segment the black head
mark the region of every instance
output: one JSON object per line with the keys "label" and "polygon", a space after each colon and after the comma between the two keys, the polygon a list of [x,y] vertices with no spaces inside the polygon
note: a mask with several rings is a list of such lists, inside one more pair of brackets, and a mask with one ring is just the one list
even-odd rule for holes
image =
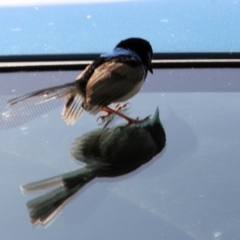
{"label": "black head", "polygon": [[138,55],[141,59],[143,63],[152,74],[153,72],[153,71],[151,67],[151,63],[153,55],[153,51],[151,46],[149,42],[143,39],[139,38],[130,38],[126,39],[121,41],[121,42],[117,44],[116,48],[122,48],[131,50],[137,53]]}

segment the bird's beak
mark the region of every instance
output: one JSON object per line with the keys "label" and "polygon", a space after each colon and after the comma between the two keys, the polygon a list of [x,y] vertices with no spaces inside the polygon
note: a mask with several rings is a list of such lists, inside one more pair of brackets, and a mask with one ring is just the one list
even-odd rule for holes
{"label": "bird's beak", "polygon": [[153,71],[151,66],[149,66],[148,71],[149,69],[150,73],[154,74],[153,73]]}

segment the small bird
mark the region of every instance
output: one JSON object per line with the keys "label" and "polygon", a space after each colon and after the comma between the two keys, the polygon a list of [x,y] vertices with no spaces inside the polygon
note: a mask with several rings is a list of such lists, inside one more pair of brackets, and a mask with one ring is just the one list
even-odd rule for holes
{"label": "small bird", "polygon": [[[42,97],[42,99],[33,104],[36,105],[46,102],[50,100],[59,98],[66,97],[64,107],[61,114],[67,124],[74,124],[78,118],[82,115],[83,109],[94,115],[100,111],[104,111],[109,115],[114,113],[125,119],[130,123],[138,123],[146,120],[133,119],[107,106],[113,103],[123,102],[131,98],[139,92],[146,78],[148,71],[153,72],[151,65],[153,54],[152,48],[149,42],[140,38],[129,38],[120,42],[119,42],[111,52],[103,54],[86,67],[74,82],[68,83],[63,85],[40,90],[13,99],[7,102],[7,106],[9,107],[33,97]],[[16,110],[12,115],[18,112]]]}
{"label": "small bird", "polygon": [[165,131],[160,121],[158,107],[153,117],[141,123],[135,124],[122,128],[118,126],[106,129],[97,129],[89,132],[76,139],[70,152],[72,157],[86,164],[86,166],[71,172],[66,173],[53,177],[35,182],[26,184],[20,187],[22,191],[26,192],[56,187],[44,195],[38,197],[27,202],[27,207],[30,211],[31,224],[48,224],[70,198],[86,184],[97,177],[114,177],[129,173],[133,171],[149,161],[155,156],[161,152],[165,146],[166,142],[166,138]]}

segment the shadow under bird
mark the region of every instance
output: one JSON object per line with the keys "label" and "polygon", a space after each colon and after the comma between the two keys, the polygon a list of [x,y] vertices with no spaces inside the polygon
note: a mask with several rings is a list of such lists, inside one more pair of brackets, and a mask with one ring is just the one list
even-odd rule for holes
{"label": "shadow under bird", "polygon": [[30,211],[30,216],[32,224],[47,224],[61,209],[66,201],[86,184],[96,177],[113,177],[123,175],[131,172],[148,162],[155,156],[161,152],[165,146],[166,142],[166,138],[165,131],[160,121],[158,107],[153,117],[141,123],[123,127],[119,126],[107,129],[99,129],[88,132],[76,139],[70,152],[71,156],[87,165],[77,170],[39,181],[27,184],[21,186],[21,190],[25,192],[55,187],[52,191],[27,202],[27,207]]}
{"label": "shadow under bird", "polygon": [[[96,114],[100,111],[104,111],[109,115],[114,113],[125,119],[130,123],[139,123],[144,120],[133,119],[107,106],[113,103],[124,102],[131,98],[139,92],[146,78],[148,71],[152,72],[151,63],[153,55],[153,51],[149,42],[140,38],[130,38],[120,41],[111,52],[103,54],[86,67],[76,79],[76,81],[59,86],[44,89],[27,94],[10,100],[7,105],[9,107],[34,97],[40,97],[40,100],[39,100],[29,106],[34,106],[55,99],[66,97],[64,107],[61,114],[67,124],[74,124],[78,118],[82,115],[83,110],[87,111],[91,114]],[[6,117],[12,116],[25,109],[27,107],[22,107],[16,110],[9,111]]]}

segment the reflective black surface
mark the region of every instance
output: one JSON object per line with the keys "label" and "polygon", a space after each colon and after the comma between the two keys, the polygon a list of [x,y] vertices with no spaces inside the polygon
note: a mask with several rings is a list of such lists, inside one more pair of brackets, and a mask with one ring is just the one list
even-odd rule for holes
{"label": "reflective black surface", "polygon": [[[154,75],[149,77],[141,92],[131,100],[131,108],[128,114],[132,117],[143,117],[154,112],[158,105],[167,137],[167,144],[162,156],[153,160],[130,174],[112,179],[95,180],[84,188],[67,206],[54,224],[46,229],[31,229],[25,204],[29,197],[22,197],[19,188],[20,184],[46,178],[76,169],[76,162],[71,161],[68,153],[73,139],[96,127],[96,117],[85,114],[75,126],[66,126],[60,115],[62,103],[57,103],[42,116],[38,114],[31,117],[33,121],[24,121],[17,127],[1,131],[1,142],[0,146],[1,164],[0,170],[2,195],[0,207],[2,215],[0,236],[4,239],[16,239],[20,236],[25,239],[67,239],[162,239],[240,239],[239,224],[239,198],[239,175],[240,107],[239,103],[240,95],[239,69],[167,69],[154,71]],[[71,81],[77,76],[78,72],[6,73],[0,75],[1,87],[1,111],[5,111],[5,101],[16,95],[20,95],[41,88]],[[116,118],[113,124],[118,124],[121,120]],[[1,127],[6,123],[1,122]]]}

